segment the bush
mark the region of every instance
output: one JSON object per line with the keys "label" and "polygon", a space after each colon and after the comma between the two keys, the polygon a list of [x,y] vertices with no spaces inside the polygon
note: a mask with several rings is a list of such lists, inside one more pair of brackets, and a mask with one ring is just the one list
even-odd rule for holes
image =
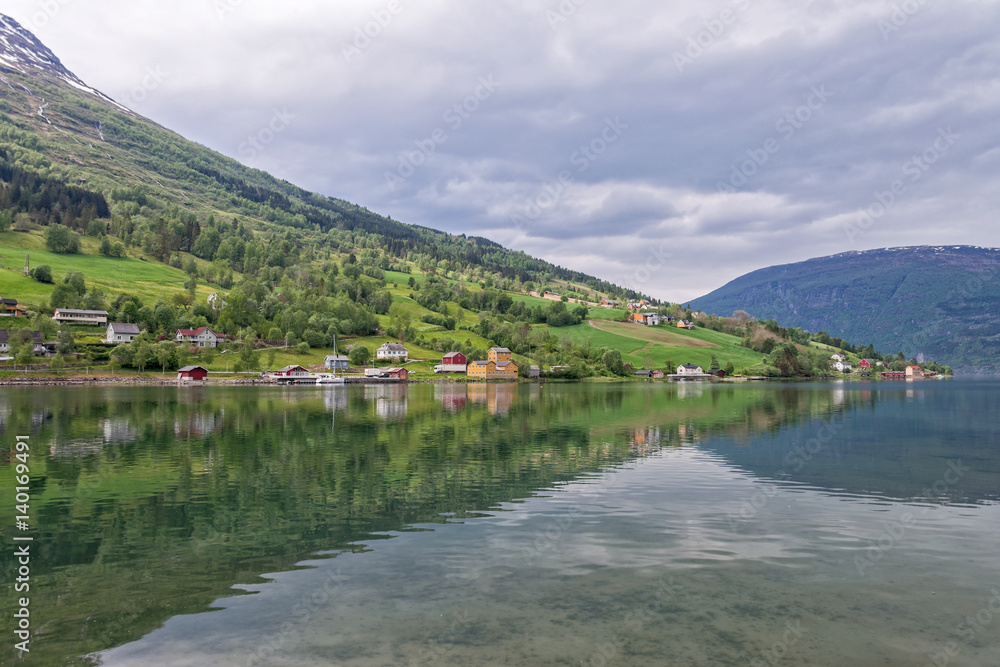
{"label": "bush", "polygon": [[371,352],[365,345],[354,345],[350,350],[348,356],[350,364],[355,367],[360,367],[366,365],[371,357]]}
{"label": "bush", "polygon": [[47,265],[42,264],[32,269],[29,272],[30,277],[39,282],[42,283],[52,284],[54,282],[51,268]]}
{"label": "bush", "polygon": [[61,224],[53,224],[48,227],[45,236],[45,245],[48,250],[55,253],[64,254],[75,254],[79,252],[80,246],[79,236]]}
{"label": "bush", "polygon": [[310,348],[309,343],[304,341],[299,343],[296,347],[296,351],[301,354],[307,354]]}

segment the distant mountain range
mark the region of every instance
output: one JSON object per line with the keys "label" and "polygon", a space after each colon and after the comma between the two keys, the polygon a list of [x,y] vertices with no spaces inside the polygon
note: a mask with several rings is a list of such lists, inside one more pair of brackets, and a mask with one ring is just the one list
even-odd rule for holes
{"label": "distant mountain range", "polygon": [[854,341],[869,341],[885,354],[903,352],[907,358],[934,359],[962,373],[1000,373],[1000,249],[965,246],[920,246],[850,252],[757,270],[740,277],[709,294],[691,302],[692,307],[719,315],[729,315],[740,309],[760,318],[772,318],[783,326],[794,326]]}

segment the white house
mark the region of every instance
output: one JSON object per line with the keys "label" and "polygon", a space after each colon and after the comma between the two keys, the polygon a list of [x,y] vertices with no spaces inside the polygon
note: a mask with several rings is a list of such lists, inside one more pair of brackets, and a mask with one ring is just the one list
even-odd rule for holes
{"label": "white house", "polygon": [[840,362],[847,360],[845,355],[837,354],[833,354],[830,358],[835,361]]}
{"label": "white house", "polygon": [[105,338],[102,342],[109,344],[115,344],[130,343],[137,336],[141,333],[138,325],[127,323],[110,323],[107,328]]}
{"label": "white house", "polygon": [[397,360],[406,361],[408,355],[407,350],[404,345],[395,343],[385,343],[376,350],[376,360]]}
{"label": "white house", "polygon": [[677,371],[677,375],[703,375],[704,373],[702,367],[692,364],[685,364],[678,366]]}
{"label": "white house", "polygon": [[216,334],[206,327],[200,327],[196,329],[177,329],[175,337],[175,341],[179,343],[187,342],[193,346],[202,347],[217,347],[221,336]]}
{"label": "white house", "polygon": [[93,324],[107,325],[108,312],[103,310],[90,310],[66,309],[56,308],[52,317],[56,321],[62,323]]}
{"label": "white house", "polygon": [[839,372],[847,372],[851,371],[852,367],[850,363],[843,361],[838,361],[833,364],[833,368],[834,368]]}
{"label": "white house", "polygon": [[[43,334],[39,331],[29,331],[32,341],[33,354],[36,356],[44,356],[46,353],[46,347],[43,341]],[[19,330],[0,330],[0,355],[8,356],[11,350],[10,345],[11,334]]]}

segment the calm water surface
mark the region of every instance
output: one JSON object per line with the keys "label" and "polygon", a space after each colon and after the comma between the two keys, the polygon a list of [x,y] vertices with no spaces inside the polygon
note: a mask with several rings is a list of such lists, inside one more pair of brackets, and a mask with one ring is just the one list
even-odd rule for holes
{"label": "calm water surface", "polygon": [[[1000,381],[730,385],[490,385],[293,388],[120,388],[0,390],[0,425],[6,442],[31,434],[34,543],[32,613],[36,636],[23,664],[132,666],[357,665],[1000,665]],[[2,633],[11,637],[12,569],[5,560]],[[10,545],[14,506],[5,481],[1,521]],[[12,479],[9,451],[0,465],[4,480]],[[0,661],[17,663],[6,641]]]}

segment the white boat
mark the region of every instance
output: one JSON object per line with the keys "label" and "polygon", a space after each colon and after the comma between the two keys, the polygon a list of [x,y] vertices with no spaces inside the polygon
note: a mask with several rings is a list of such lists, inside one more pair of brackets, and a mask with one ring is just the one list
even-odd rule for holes
{"label": "white boat", "polygon": [[345,378],[336,376],[335,374],[330,374],[323,373],[319,374],[315,374],[315,381],[317,385],[342,385],[346,384]]}

